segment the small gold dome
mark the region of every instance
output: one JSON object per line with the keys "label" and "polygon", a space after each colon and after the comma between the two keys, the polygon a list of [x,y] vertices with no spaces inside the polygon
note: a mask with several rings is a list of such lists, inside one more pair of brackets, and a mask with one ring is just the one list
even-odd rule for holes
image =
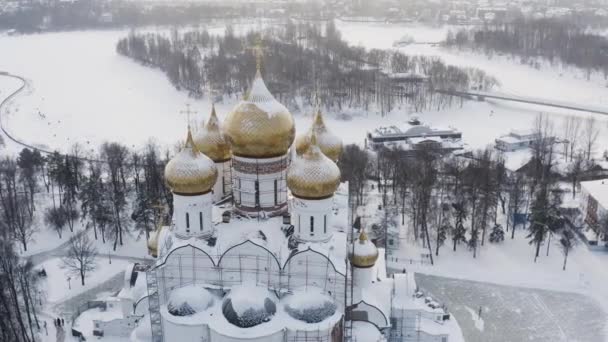
{"label": "small gold dome", "polygon": [[311,199],[320,199],[332,196],[340,184],[340,171],[336,163],[323,154],[317,144],[316,136],[313,132],[308,150],[301,156],[297,157],[291,164],[288,170],[287,177],[287,184],[293,195],[300,198]]}
{"label": "small gold dome", "polygon": [[354,267],[362,268],[366,268],[373,267],[378,258],[379,254],[377,247],[369,240],[366,233],[364,229],[362,229],[360,234],[358,240],[354,242],[353,251],[349,251],[349,255],[351,263]]}
{"label": "small gold dome", "polygon": [[213,105],[210,117],[207,124],[200,129],[201,130],[194,135],[194,143],[197,149],[217,163],[224,162],[230,160],[232,155],[230,145],[227,140],[227,139],[221,130],[219,120],[216,115],[215,106]]}
{"label": "small gold dome", "polygon": [[310,144],[310,138],[313,131],[316,135],[318,144],[322,152],[334,162],[338,160],[342,152],[342,143],[341,139],[330,132],[325,125],[321,111],[317,109],[313,123],[307,133],[297,137],[296,142],[296,151],[298,155],[305,153],[305,152]]}
{"label": "small gold dome", "polygon": [[188,128],[188,135],[185,145],[167,164],[165,168],[165,181],[174,194],[191,195],[203,194],[209,192],[215,184],[218,173],[214,163],[210,158],[199,152],[194,144],[190,128]]}
{"label": "small gold dome", "polygon": [[294,140],[295,134],[295,127],[293,117],[286,107],[277,101],[268,90],[258,70],[252,83],[250,91],[243,101],[238,104],[228,116],[224,123],[224,130],[232,149],[232,153],[237,156],[252,158],[267,158],[285,155]]}

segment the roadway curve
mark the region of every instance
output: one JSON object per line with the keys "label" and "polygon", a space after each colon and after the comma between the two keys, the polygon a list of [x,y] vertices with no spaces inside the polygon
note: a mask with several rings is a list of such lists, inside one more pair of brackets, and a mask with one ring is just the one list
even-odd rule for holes
{"label": "roadway curve", "polygon": [[[2,115],[4,114],[4,107],[13,99],[18,95],[27,87],[28,83],[26,79],[21,76],[12,74],[8,72],[4,71],[0,71],[0,77],[2,76],[11,78],[16,79],[22,82],[21,86],[0,102],[0,129],[5,136],[10,140],[20,146],[31,149],[31,150],[35,150],[43,154],[50,155],[56,152],[40,148],[24,142],[11,134],[6,129]],[[95,159],[83,157],[77,157],[77,159],[84,161],[90,162],[101,163],[105,163],[104,160]]]}

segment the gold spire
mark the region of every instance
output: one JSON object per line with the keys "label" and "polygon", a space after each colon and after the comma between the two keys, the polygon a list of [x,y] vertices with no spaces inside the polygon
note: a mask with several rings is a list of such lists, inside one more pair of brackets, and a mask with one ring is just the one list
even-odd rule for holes
{"label": "gold spire", "polygon": [[188,123],[187,132],[187,138],[185,144],[185,148],[189,148],[192,149],[193,152],[196,153],[199,151],[194,143],[190,125]]}
{"label": "gold spire", "polygon": [[361,244],[365,244],[366,241],[368,241],[368,238],[364,227],[362,227],[361,230],[359,237],[359,243]]}

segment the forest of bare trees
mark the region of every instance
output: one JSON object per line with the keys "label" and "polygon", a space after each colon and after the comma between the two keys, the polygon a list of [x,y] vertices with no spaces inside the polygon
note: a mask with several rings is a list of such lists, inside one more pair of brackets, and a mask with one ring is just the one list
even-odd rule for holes
{"label": "forest of bare trees", "polygon": [[[452,96],[436,93],[432,89],[467,89],[474,87],[489,89],[498,82],[478,69],[449,66],[436,57],[406,55],[397,51],[373,50],[350,46],[341,39],[340,33],[331,21],[323,30],[317,25],[287,21],[284,26],[269,28],[261,32],[250,32],[243,36],[237,36],[229,26],[223,36],[212,36],[205,30],[182,32],[174,31],[168,35],[153,33],[132,33],[117,43],[117,51],[146,65],[159,68],[166,73],[171,83],[195,96],[201,96],[210,85],[221,94],[229,95],[242,94],[247,88],[255,71],[256,65],[253,48],[261,37],[265,56],[263,66],[264,77],[272,93],[282,102],[291,108],[297,109],[301,104],[299,98],[308,103],[312,103],[313,89],[317,90],[322,106],[338,111],[345,107],[356,108],[386,113],[405,102],[418,110],[446,108],[454,104]],[[428,77],[428,81],[411,88],[394,82],[390,75],[411,73]]]}
{"label": "forest of bare trees", "polygon": [[552,63],[557,62],[578,67],[586,71],[588,79],[593,72],[600,72],[608,79],[608,39],[604,36],[588,32],[586,25],[576,25],[571,22],[557,19],[521,19],[509,23],[494,25],[489,24],[482,27],[464,28],[454,32],[449,32],[446,41],[446,45],[483,51],[487,54],[494,53],[503,53],[520,57],[523,63],[538,66],[539,58],[545,59]]}

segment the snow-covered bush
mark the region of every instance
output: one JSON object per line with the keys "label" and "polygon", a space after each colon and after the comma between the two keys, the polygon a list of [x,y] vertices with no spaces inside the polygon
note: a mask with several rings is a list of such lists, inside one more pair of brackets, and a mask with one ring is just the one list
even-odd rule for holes
{"label": "snow-covered bush", "polygon": [[214,298],[212,294],[209,291],[202,287],[194,285],[191,285],[175,289],[171,292],[167,306],[169,313],[175,316],[189,316],[207,309],[213,304]]}
{"label": "snow-covered bush", "polygon": [[222,305],[222,311],[226,319],[233,325],[243,328],[247,328],[255,326],[265,322],[269,321],[276,312],[276,305],[270,297],[268,290],[252,285],[243,285],[233,289],[224,301]]}
{"label": "snow-covered bush", "polygon": [[489,241],[492,243],[498,243],[504,241],[504,231],[501,225],[500,224],[496,224],[493,228],[490,234]]}
{"label": "snow-covered bush", "polygon": [[331,298],[317,291],[307,291],[303,292],[297,292],[285,299],[285,310],[291,317],[309,323],[318,323],[333,315],[336,311],[336,306]]}

